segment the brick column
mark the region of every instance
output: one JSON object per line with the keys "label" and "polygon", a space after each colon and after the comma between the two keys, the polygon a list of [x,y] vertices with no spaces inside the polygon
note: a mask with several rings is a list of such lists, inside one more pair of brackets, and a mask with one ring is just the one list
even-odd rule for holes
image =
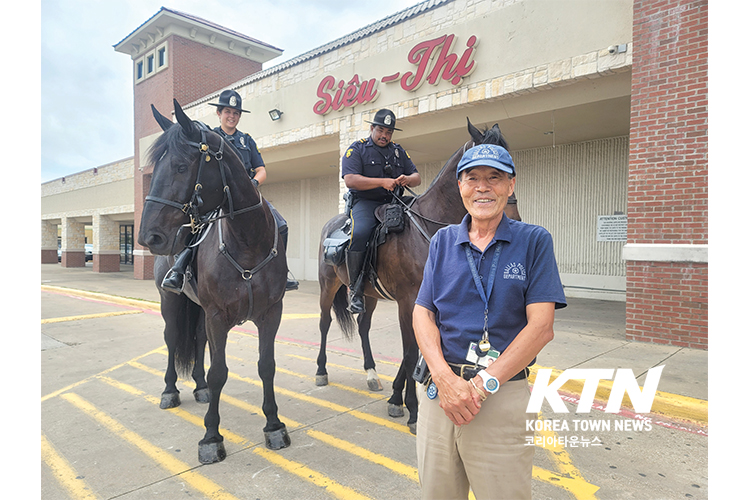
{"label": "brick column", "polygon": [[63,217],[61,228],[61,263],[63,267],[85,267],[85,255],[84,251],[85,235],[84,224],[76,222],[74,218]]}
{"label": "brick column", "polygon": [[119,226],[119,223],[110,219],[106,215],[94,214],[92,218],[93,246],[93,272],[120,272]]}
{"label": "brick column", "polygon": [[708,349],[707,245],[708,241],[708,111],[707,107],[708,1],[669,0],[656,3],[646,0],[634,0],[634,9],[630,144],[628,198],[628,241],[623,250],[623,257],[627,262],[626,337],[632,340]]}
{"label": "brick column", "polygon": [[55,264],[58,262],[57,257],[57,237],[58,229],[57,224],[52,224],[46,221],[41,221],[41,264],[53,263]]}

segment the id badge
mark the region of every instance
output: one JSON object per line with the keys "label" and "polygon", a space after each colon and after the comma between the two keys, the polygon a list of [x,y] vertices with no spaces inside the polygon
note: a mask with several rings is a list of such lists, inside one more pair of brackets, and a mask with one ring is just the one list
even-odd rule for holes
{"label": "id badge", "polygon": [[485,355],[480,357],[477,353],[478,347],[476,342],[472,342],[469,347],[466,358],[467,361],[476,365],[486,368],[499,357],[499,352],[493,349],[489,349]]}

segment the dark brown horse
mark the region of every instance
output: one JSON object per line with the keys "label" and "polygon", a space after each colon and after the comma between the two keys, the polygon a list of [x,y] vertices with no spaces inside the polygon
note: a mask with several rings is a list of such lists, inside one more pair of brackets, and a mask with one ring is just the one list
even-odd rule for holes
{"label": "dark brown horse", "polygon": [[[464,152],[475,144],[495,144],[509,148],[497,125],[482,133],[469,122],[468,129],[471,139],[455,152],[426,191],[411,204],[403,232],[390,235],[377,251],[376,273],[380,284],[397,303],[402,342],[403,358],[393,385],[388,412],[391,417],[403,416],[404,400],[409,414],[408,425],[412,433],[416,433],[417,403],[414,381],[411,377],[418,357],[418,350],[412,326],[412,312],[422,279],[429,248],[429,238],[446,225],[460,223],[466,213],[457,185],[456,168]],[[349,282],[346,265],[332,266],[323,261],[323,241],[336,229],[342,226],[347,218],[346,214],[339,214],[323,226],[319,256],[320,316],[321,344],[317,362],[316,384],[325,386],[328,382],[325,351],[328,331],[332,322],[331,308],[333,308],[338,323],[347,338],[353,338],[355,321],[348,309],[346,287]],[[370,390],[382,389],[376,372],[369,341],[369,329],[378,298],[385,298],[369,282],[365,288],[366,312],[358,315],[356,322],[361,340]],[[514,196],[504,210],[509,217],[520,220]]]}
{"label": "dark brown horse", "polygon": [[[275,220],[269,207],[251,181],[240,158],[222,138],[203,124],[191,121],[175,100],[176,125],[152,108],[155,117],[165,131],[152,146],[149,159],[154,166],[150,189],[143,211],[138,241],[156,255],[174,255],[188,242],[184,230],[187,226],[196,234],[202,234],[201,242],[196,248],[192,267],[196,287],[186,286],[184,293],[203,310],[196,315],[204,319],[205,334],[210,347],[210,366],[207,377],[210,400],[204,421],[207,432],[199,444],[199,459],[203,464],[224,460],[226,453],[219,429],[219,405],[221,392],[228,376],[226,361],[226,346],[229,329],[248,320],[253,321],[258,328],[259,346],[258,372],[263,384],[263,411],[266,417],[264,431],[267,448],[278,449],[289,446],[290,440],[285,426],[279,419],[273,384],[275,371],[274,342],[281,319],[287,272],[285,252]],[[162,311],[171,314],[196,314],[196,310],[186,307],[169,307]],[[195,357],[185,356],[174,359],[176,363],[192,363]],[[199,335],[183,329],[179,335]],[[181,370],[187,372],[191,369],[184,365]],[[181,318],[171,318],[176,324]]]}

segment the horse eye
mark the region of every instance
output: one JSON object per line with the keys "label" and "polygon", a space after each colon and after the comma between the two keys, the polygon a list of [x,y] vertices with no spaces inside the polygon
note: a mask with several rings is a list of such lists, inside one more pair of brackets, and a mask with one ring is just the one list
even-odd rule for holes
{"label": "horse eye", "polygon": [[188,170],[186,169],[188,168],[186,164],[180,164],[177,169],[177,172],[179,173],[183,173]]}

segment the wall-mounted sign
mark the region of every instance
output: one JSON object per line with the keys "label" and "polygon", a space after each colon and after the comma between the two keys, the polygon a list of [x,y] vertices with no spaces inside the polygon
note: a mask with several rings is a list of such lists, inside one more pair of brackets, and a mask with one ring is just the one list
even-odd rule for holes
{"label": "wall-mounted sign", "polygon": [[443,36],[417,44],[409,52],[407,61],[416,67],[412,71],[398,72],[378,78],[367,79],[356,74],[347,81],[342,79],[337,82],[333,76],[325,76],[319,84],[317,91],[318,100],[313,107],[315,114],[324,115],[332,111],[338,111],[348,107],[375,101],[379,95],[378,84],[398,83],[403,90],[416,91],[425,81],[434,86],[442,80],[449,82],[454,86],[460,85],[463,78],[471,74],[476,68],[474,57],[479,39],[474,35],[470,36],[466,43],[466,48],[460,56],[452,51],[456,40],[455,34]]}
{"label": "wall-mounted sign", "polygon": [[622,214],[620,215],[603,215],[597,216],[597,242],[627,242],[627,215]]}

